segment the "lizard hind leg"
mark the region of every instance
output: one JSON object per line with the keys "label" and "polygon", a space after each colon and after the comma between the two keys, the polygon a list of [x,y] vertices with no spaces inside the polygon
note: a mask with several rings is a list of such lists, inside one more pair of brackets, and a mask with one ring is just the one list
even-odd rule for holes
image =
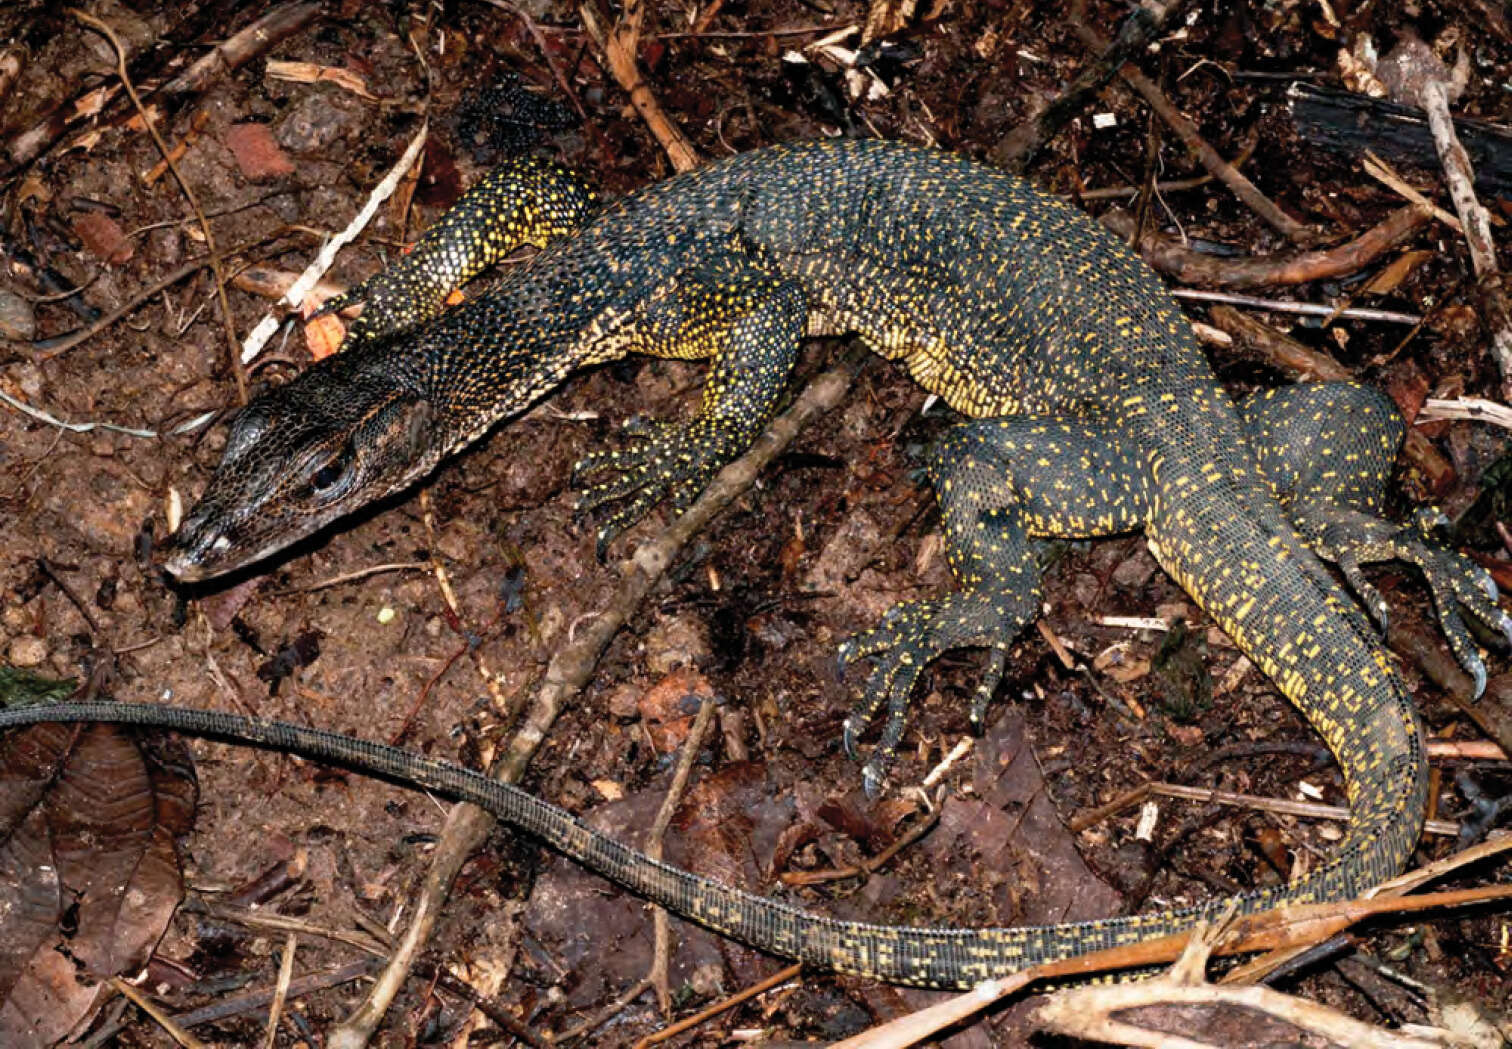
{"label": "lizard hind leg", "polygon": [[888,711],[878,743],[863,768],[863,786],[874,795],[904,730],[908,700],[922,668],[949,649],[986,646],[990,656],[971,705],[973,728],[979,727],[985,708],[1002,675],[1010,644],[1038,614],[1043,596],[1035,539],[1043,537],[1086,538],[1128,532],[1143,525],[1149,503],[1147,472],[1140,454],[1113,427],[1083,419],[1020,416],[970,422],[946,434],[934,452],[930,469],[942,513],[947,554],[961,589],[937,598],[899,604],[889,611],[879,626],[841,645],[841,664],[863,657],[875,663],[861,701],[844,724],[844,745],[854,757],[857,739],[882,707]]}
{"label": "lizard hind leg", "polygon": [[1385,489],[1406,425],[1386,395],[1360,384],[1343,382],[1306,384],[1259,392],[1243,400],[1238,406],[1262,470],[1305,542],[1318,556],[1337,565],[1353,591],[1384,632],[1389,608],[1360,566],[1398,559],[1417,567],[1432,598],[1436,613],[1454,656],[1474,679],[1477,696],[1484,687],[1487,672],[1464,620],[1468,615],[1512,641],[1512,620],[1497,604],[1497,590],[1488,573],[1459,553],[1439,533],[1446,520],[1436,508],[1421,508],[1401,525],[1383,517]]}

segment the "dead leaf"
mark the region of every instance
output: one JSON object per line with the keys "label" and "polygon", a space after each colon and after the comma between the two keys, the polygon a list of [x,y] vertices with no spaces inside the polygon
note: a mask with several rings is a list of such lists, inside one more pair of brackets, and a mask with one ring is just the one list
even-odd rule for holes
{"label": "dead leaf", "polygon": [[377,97],[370,92],[363,77],[354,71],[344,67],[324,66],[309,62],[269,60],[266,66],[267,75],[273,79],[301,83],[331,82],[349,92],[371,101],[377,101]]}
{"label": "dead leaf", "polygon": [[88,1016],[108,976],[139,971],[164,932],[184,892],[175,839],[191,828],[197,793],[192,764],[184,747],[111,727],[44,724],[0,739],[0,1043],[12,1049],[51,1046]]}
{"label": "dead leaf", "polygon": [[1096,656],[1092,667],[1118,683],[1126,683],[1138,680],[1149,674],[1152,666],[1148,658],[1133,655],[1127,642],[1118,642],[1105,649]]}
{"label": "dead leaf", "polygon": [[305,336],[307,347],[313,359],[318,361],[332,355],[338,351],[346,334],[345,326],[336,314],[327,314],[309,320],[305,326]]}
{"label": "dead leaf", "polygon": [[1422,263],[1437,253],[1423,249],[1405,251],[1378,273],[1366,284],[1363,290],[1365,294],[1382,295],[1391,293]]}

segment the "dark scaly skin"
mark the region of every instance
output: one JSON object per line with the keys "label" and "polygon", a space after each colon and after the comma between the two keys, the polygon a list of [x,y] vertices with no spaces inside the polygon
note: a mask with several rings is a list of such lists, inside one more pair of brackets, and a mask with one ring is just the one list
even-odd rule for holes
{"label": "dark scaly skin", "polygon": [[[1143,527],[1160,561],[1299,707],[1338,755],[1354,817],[1335,855],[1293,884],[1240,897],[1239,910],[1351,896],[1397,873],[1409,857],[1421,826],[1427,783],[1420,729],[1410,699],[1363,615],[1304,544],[1249,450],[1244,426],[1192,341],[1188,324],[1151,273],[1083,215],[1010,177],[959,158],[871,141],[790,145],[743,155],[608,204],[479,299],[400,333],[365,339],[254,404],[233,427],[226,455],[200,504],[181,529],[171,570],[188,579],[236,568],[424,475],[441,459],[551,389],[572,369],[637,352],[714,360],[702,411],[687,427],[658,427],[631,449],[589,457],[581,472],[596,479],[585,505],[614,507],[600,537],[606,540],[660,499],[687,500],[771,418],[801,334],[852,330],[962,412],[982,418],[946,440],[935,463],[950,556],[964,588],[936,600],[901,606],[848,651],[877,659],[864,706],[847,726],[851,738],[880,705],[891,713],[866,774],[878,778],[918,670],[946,649],[969,644],[991,648],[984,703],[1010,641],[1038,610],[1039,576],[1025,551],[1038,536],[1101,536]],[[1194,908],[1070,925],[995,930],[909,929],[835,923],[664,868],[580,829],[555,827],[540,802],[467,782],[442,787],[436,765],[360,743],[326,741],[326,756],[475,799],[589,866],[715,929],[777,954],[892,981],[957,988],[1034,963],[1180,930],[1231,905],[1227,899]],[[139,720],[290,746],[303,743],[255,726],[158,711]],[[486,253],[488,212],[467,211],[456,223],[466,254]]]}

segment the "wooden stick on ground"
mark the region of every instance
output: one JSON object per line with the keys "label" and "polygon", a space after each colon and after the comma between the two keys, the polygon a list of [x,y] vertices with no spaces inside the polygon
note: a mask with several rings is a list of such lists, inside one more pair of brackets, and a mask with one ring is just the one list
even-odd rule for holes
{"label": "wooden stick on ground", "polygon": [[[1291,285],[1356,273],[1384,253],[1404,243],[1434,215],[1430,207],[1413,204],[1399,209],[1358,237],[1329,249],[1237,258],[1222,258],[1198,252],[1173,238],[1154,231],[1146,231],[1137,244],[1142,255],[1151,266],[1185,284],[1203,284],[1246,289],[1275,285]],[[1115,210],[1102,215],[1098,221],[1126,239],[1134,236],[1135,218],[1124,210]]]}
{"label": "wooden stick on ground", "polygon": [[[715,700],[704,698],[685,742],[670,785],[655,819],[645,847],[646,854],[657,861],[663,859],[665,833],[682,799],[694,761],[702,747],[715,709]],[[671,1017],[671,998],[669,982],[669,961],[672,948],[669,917],[665,908],[657,906],[654,910],[654,942],[652,967],[647,977],[655,989],[664,1018]]]}
{"label": "wooden stick on ground", "polygon": [[627,0],[623,14],[606,33],[592,2],[580,4],[579,11],[585,28],[606,59],[610,70],[619,84],[628,94],[632,104],[663,148],[677,172],[686,172],[701,164],[700,154],[676,124],[667,116],[641,74],[636,59],[645,10],[644,0]]}
{"label": "wooden stick on ground", "polygon": [[1475,196],[1473,166],[1457,136],[1449,107],[1454,91],[1451,73],[1428,45],[1409,31],[1375,70],[1396,101],[1418,105],[1425,111],[1445,175],[1445,181],[1461,222],[1479,287],[1483,322],[1491,338],[1491,348],[1503,378],[1503,396],[1512,398],[1512,306],[1509,302],[1507,282],[1500,269],[1490,227],[1489,214]]}
{"label": "wooden stick on ground", "polygon": [[[1243,202],[1270,225],[1295,243],[1306,245],[1312,241],[1314,235],[1307,227],[1283,212],[1246,177],[1224,159],[1201,135],[1194,122],[1178,109],[1157,85],[1131,64],[1126,64],[1120,71],[1124,80],[1135,89],[1205,167]],[[1073,27],[1078,36],[1089,49],[1098,52],[1106,51],[1109,43],[1101,34],[1078,21]]]}
{"label": "wooden stick on ground", "polygon": [[[611,604],[551,659],[527,715],[491,774],[503,782],[517,782],[559,713],[589,681],[603,651],[690,538],[753,483],[760,471],[793,440],[807,422],[836,406],[844,396],[859,365],[860,353],[850,352],[840,364],[814,379],[743,457],[725,467],[694,504],[654,539],[641,545],[621,566],[622,578]],[[493,817],[477,806],[457,805],[451,811],[422,888],[411,909],[411,922],[393,956],[356,1012],[328,1033],[327,1049],[359,1049],[368,1042],[428,937],[451,883],[464,862],[486,838],[494,824]]]}

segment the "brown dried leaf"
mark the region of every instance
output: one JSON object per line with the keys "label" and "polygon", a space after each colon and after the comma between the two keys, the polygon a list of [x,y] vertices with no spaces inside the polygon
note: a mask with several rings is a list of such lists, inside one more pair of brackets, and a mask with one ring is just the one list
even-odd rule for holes
{"label": "brown dried leaf", "polygon": [[174,839],[191,828],[197,792],[192,765],[182,747],[143,739],[111,726],[41,725],[0,739],[0,1044],[16,1049],[49,1046],[66,1036],[90,1012],[105,977],[140,969],[164,931],[184,892]]}
{"label": "brown dried leaf", "polygon": [[303,83],[330,82],[364,99],[376,101],[377,97],[370,92],[363,77],[359,74],[344,67],[324,66],[309,62],[269,60],[266,67],[267,75],[273,79]]}
{"label": "brown dried leaf", "polygon": [[333,314],[327,314],[309,320],[305,326],[305,335],[307,347],[313,360],[320,360],[332,355],[338,351],[346,335],[346,329],[340,318]]}
{"label": "brown dried leaf", "polygon": [[1116,682],[1126,683],[1138,680],[1149,674],[1152,666],[1148,658],[1132,655],[1126,642],[1120,642],[1106,648],[1095,657],[1093,664],[1094,668]]}
{"label": "brown dried leaf", "polygon": [[1366,284],[1363,290],[1366,294],[1383,295],[1391,293],[1422,263],[1436,254],[1432,251],[1420,249],[1404,252],[1378,273]]}
{"label": "brown dried leaf", "polygon": [[118,266],[130,260],[135,248],[118,223],[107,215],[97,211],[83,211],[74,216],[71,223],[73,229],[89,252],[109,265]]}

